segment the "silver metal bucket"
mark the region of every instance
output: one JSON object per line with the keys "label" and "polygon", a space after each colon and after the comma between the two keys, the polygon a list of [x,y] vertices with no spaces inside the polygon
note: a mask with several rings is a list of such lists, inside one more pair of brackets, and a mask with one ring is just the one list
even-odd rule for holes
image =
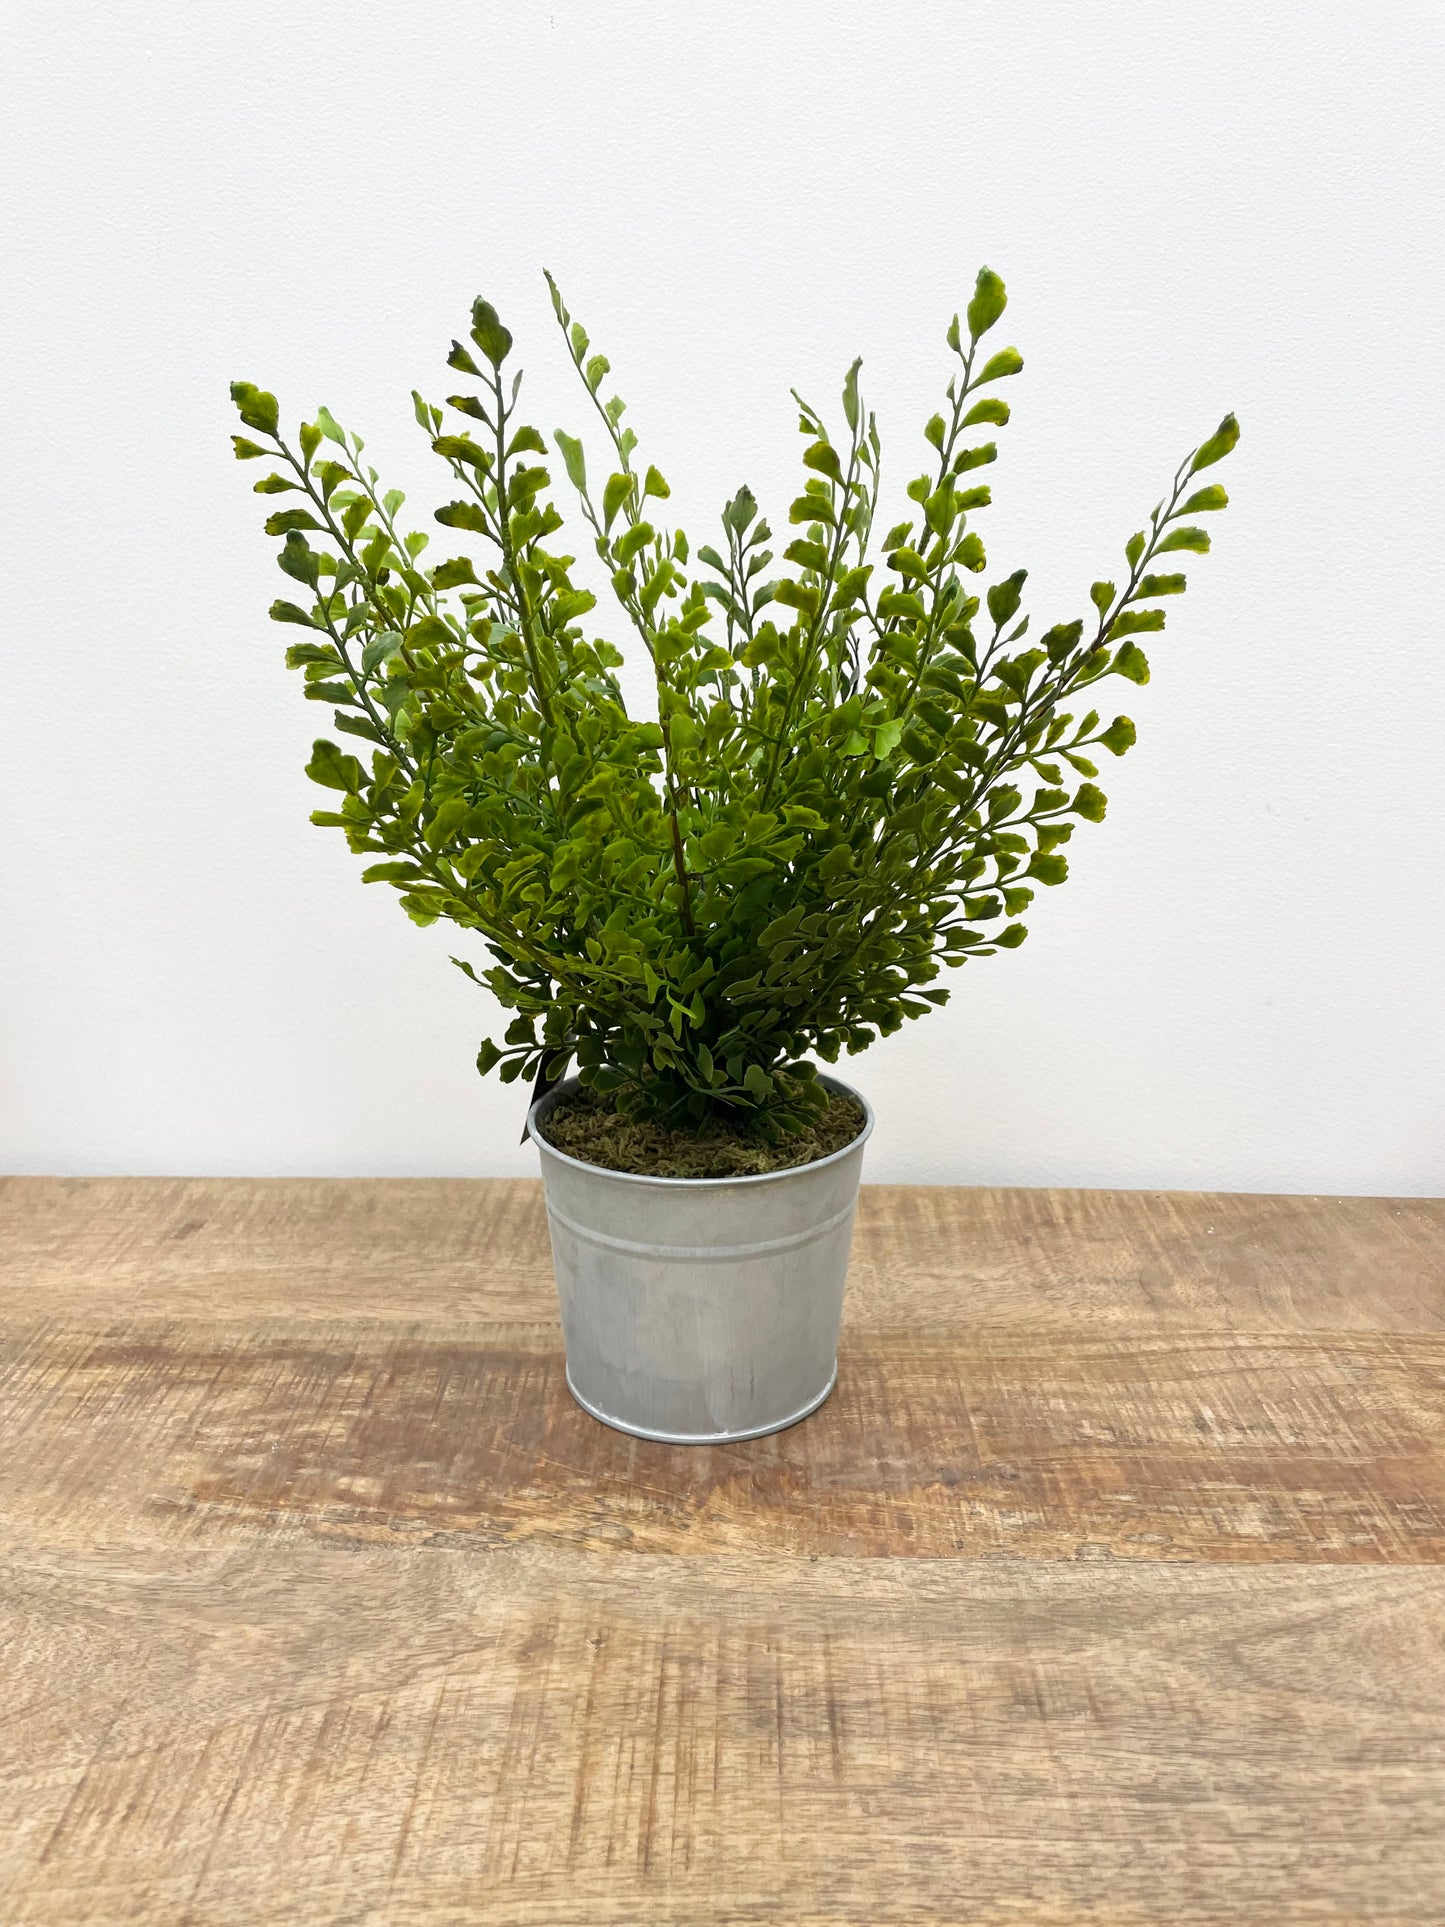
{"label": "silver metal bucket", "polygon": [[549,1145],[539,1126],[562,1096],[578,1089],[576,1079],[567,1079],[534,1103],[527,1124],[540,1155],[566,1351],[568,1387],[584,1409],[609,1426],[646,1439],[699,1444],[749,1438],[783,1429],[820,1407],[833,1388],[844,1287],[864,1146],[875,1121],[866,1101],[844,1084],[821,1077],[826,1088],[855,1097],[866,1114],[861,1134],[841,1150],[813,1163],[758,1176],[706,1179],[654,1178],[615,1171],[574,1159]]}

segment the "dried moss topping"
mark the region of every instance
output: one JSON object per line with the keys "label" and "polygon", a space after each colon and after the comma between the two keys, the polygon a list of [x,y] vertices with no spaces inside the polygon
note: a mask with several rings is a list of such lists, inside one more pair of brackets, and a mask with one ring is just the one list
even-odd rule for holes
{"label": "dried moss topping", "polygon": [[556,1149],[583,1162],[638,1175],[693,1179],[758,1175],[809,1164],[844,1148],[861,1133],[866,1119],[862,1106],[852,1097],[830,1091],[826,1110],[797,1133],[770,1144],[720,1121],[709,1124],[703,1133],[665,1128],[649,1121],[618,1116],[609,1099],[584,1090],[562,1098],[546,1117],[543,1134]]}

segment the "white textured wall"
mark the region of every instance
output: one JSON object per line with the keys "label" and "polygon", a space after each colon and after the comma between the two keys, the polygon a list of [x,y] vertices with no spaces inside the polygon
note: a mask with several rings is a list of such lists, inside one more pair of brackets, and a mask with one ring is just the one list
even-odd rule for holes
{"label": "white textured wall", "polygon": [[1027,355],[984,529],[996,572],[1028,563],[1037,621],[1074,614],[1189,444],[1236,407],[1245,437],[1222,475],[1234,500],[1157,647],[1149,689],[1116,685],[1141,742],[1105,774],[1110,820],[1075,835],[1071,881],[1036,904],[1027,946],[953,975],[953,1005],[846,1066],[879,1108],[874,1179],[1422,1193],[1445,1189],[1442,537],[1445,11],[1433,0],[1047,4],[455,4],[9,4],[0,80],[0,426],[4,577],[0,1167],[22,1172],[513,1173],[531,1165],[517,1144],[521,1096],[471,1069],[488,1013],[446,957],[457,937],[411,927],[386,888],[364,889],[338,836],[310,828],[305,749],[326,713],[303,703],[264,608],[280,587],[248,470],[229,461],[231,376],[273,387],[292,418],[324,400],[430,509],[445,483],[411,419],[410,386],[445,393],[444,351],[480,290],[516,332],[540,426],[582,423],[540,279],[549,265],[603,349],[693,539],[741,478],[782,516],[797,472],[790,384],[830,400],[856,352],[901,486],[948,367],[941,332],[986,260],[1012,289],[1004,335]]}

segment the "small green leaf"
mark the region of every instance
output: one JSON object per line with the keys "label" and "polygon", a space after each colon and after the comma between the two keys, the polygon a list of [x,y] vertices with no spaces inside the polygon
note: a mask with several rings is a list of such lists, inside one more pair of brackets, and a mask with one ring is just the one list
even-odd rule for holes
{"label": "small green leaf", "polygon": [[1132,634],[1162,631],[1166,623],[1166,612],[1161,609],[1131,609],[1120,614],[1109,624],[1108,633],[1110,639],[1116,640]]}
{"label": "small green leaf", "polygon": [[502,325],[494,307],[479,297],[473,304],[471,338],[494,368],[499,369],[511,349],[513,339],[509,331]]}
{"label": "small green leaf", "polygon": [[804,494],[794,500],[789,509],[789,523],[795,525],[804,525],[816,521],[831,525],[835,523],[836,517],[831,501],[825,494]]}
{"label": "small green leaf", "polygon": [[1203,529],[1187,526],[1170,530],[1156,547],[1155,554],[1162,554],[1177,551],[1186,551],[1203,554],[1209,552],[1211,542],[1209,534]]}
{"label": "small green leaf", "polygon": [[271,536],[282,535],[295,531],[319,531],[324,527],[306,509],[293,509],[274,513],[266,520],[264,527],[266,534]]}
{"label": "small green leaf", "polygon": [[1135,726],[1131,719],[1125,716],[1119,716],[1114,720],[1109,729],[1098,738],[1099,743],[1116,756],[1121,756],[1138,740]]}
{"label": "small green leaf", "polygon": [[589,590],[575,590],[558,596],[550,608],[553,626],[559,628],[572,623],[580,616],[596,607],[596,597]]}
{"label": "small green leaf", "polygon": [[857,431],[859,416],[858,375],[861,364],[861,356],[853,362],[846,376],[842,394],[842,400],[845,418],[850,431]]}
{"label": "small green leaf", "polygon": [[1222,485],[1212,483],[1196,491],[1176,510],[1176,516],[1222,510],[1228,505],[1228,496]]}
{"label": "small green leaf", "polygon": [[624,532],[615,546],[614,554],[619,564],[624,566],[655,539],[655,531],[650,523],[640,520]]}
{"label": "small green leaf", "polygon": [[[880,594],[878,602],[878,613],[885,618],[899,617],[917,622],[924,621],[926,613],[922,600],[916,593],[887,589]],[[789,600],[781,592],[780,584],[779,601]]]}
{"label": "small green leaf", "polygon": [[277,557],[278,566],[293,579],[316,589],[320,572],[320,559],[309,547],[301,533],[293,531],[287,535],[282,551]]}
{"label": "small green leaf", "polygon": [[839,578],[835,586],[835,602],[838,607],[843,607],[860,599],[866,592],[869,580],[874,571],[874,564],[868,563],[847,571]]}
{"label": "small green leaf", "polygon": [[1011,411],[1008,404],[1000,398],[980,398],[962,418],[961,426],[966,427],[984,423],[1002,426],[1008,423]]}
{"label": "small green leaf", "polygon": [[989,360],[975,379],[979,385],[1020,372],[1024,364],[1022,355],[1015,347],[1009,347],[998,352]]}
{"label": "small green leaf", "polygon": [[1113,673],[1117,673],[1140,685],[1146,684],[1150,677],[1148,661],[1141,649],[1131,641],[1124,644],[1117,653],[1111,666]]}
{"label": "small green leaf", "polygon": [[317,478],[321,481],[323,498],[329,501],[342,482],[354,479],[350,470],[340,463],[328,460],[316,464],[315,471]]}
{"label": "small green leaf", "polygon": [[609,530],[620,508],[630,495],[634,484],[634,476],[624,473],[614,473],[609,478],[603,491],[603,510],[604,528]]}
{"label": "small green leaf", "polygon": [[997,457],[997,448],[996,443],[991,442],[964,451],[955,457],[952,466],[952,473],[957,476],[975,467],[992,463]]}
{"label": "small green leaf", "polygon": [[365,777],[359,761],[354,757],[342,753],[335,745],[324,739],[317,739],[313,745],[313,755],[304,772],[315,782],[322,786],[350,793],[358,793],[364,785]]}
{"label": "small green leaf", "polygon": [[1034,853],[1024,873],[1049,886],[1055,886],[1066,880],[1068,873],[1068,863],[1065,857],[1058,854],[1039,851]]}
{"label": "small green leaf", "polygon": [[502,1060],[503,1053],[499,1047],[489,1039],[483,1039],[476,1058],[476,1067],[479,1073],[485,1076]]}
{"label": "small green leaf", "polygon": [[1186,591],[1187,579],[1183,573],[1170,574],[1146,574],[1141,578],[1135,593],[1138,597],[1143,598],[1181,594]]}
{"label": "small green leaf", "polygon": [[1111,582],[1099,581],[1091,585],[1090,600],[1101,615],[1105,614],[1112,603],[1115,593],[1115,585]]}
{"label": "small green leaf", "polygon": [[925,519],[930,529],[937,535],[947,535],[958,515],[957,499],[949,483],[945,482],[942,487],[927,498],[923,504]]}
{"label": "small green leaf", "polygon": [[664,558],[647,577],[639,594],[638,600],[644,610],[649,613],[654,609],[658,601],[674,581],[675,573],[672,563]]}
{"label": "small green leaf", "polygon": [[458,500],[435,511],[435,520],[444,526],[455,527],[486,535],[491,534],[491,525],[486,515],[478,504]]}
{"label": "small green leaf", "polygon": [[[995,324],[1004,312],[1007,302],[1005,284],[997,274],[985,266],[981,268],[977,277],[975,292],[967,307],[967,319],[971,340],[975,342]],[[982,379],[989,379],[986,369]]]}
{"label": "small green leaf", "polygon": [[293,603],[283,600],[277,600],[272,603],[269,612],[270,620],[312,628],[318,626],[309,614]]}
{"label": "small green leaf", "polygon": [[1077,619],[1070,624],[1055,625],[1041,638],[1041,642],[1051,662],[1058,663],[1064,660],[1079,643],[1082,633],[1082,621]]}
{"label": "small green leaf", "polygon": [[369,675],[382,663],[388,660],[398,652],[402,645],[402,637],[398,632],[388,631],[369,640],[362,649],[361,664],[363,673]]}
{"label": "small green leaf", "polygon": [[569,478],[579,492],[586,490],[585,452],[579,439],[572,437],[559,429],[554,431],[554,440],[564,459]]}
{"label": "small green leaf", "polygon": [[757,502],[752,492],[745,484],[724,508],[722,515],[723,524],[742,538],[757,515]]}
{"label": "small green leaf", "polygon": [[1000,628],[1012,619],[1019,607],[1024,583],[1027,577],[1027,570],[1020,569],[1002,582],[994,585],[987,591],[987,607],[996,627]]}
{"label": "small green leaf", "polygon": [[324,405],[317,410],[317,425],[325,438],[337,444],[345,446],[345,433]]}
{"label": "small green leaf", "polygon": [[1098,822],[1105,820],[1107,798],[1094,784],[1085,782],[1078,790],[1070,807],[1077,814],[1089,821]]}
{"label": "small green leaf", "polygon": [[941,452],[944,446],[947,430],[947,426],[941,414],[935,413],[925,426],[925,437],[931,445]]}
{"label": "small green leaf", "polygon": [[1215,433],[1196,452],[1191,462],[1189,471],[1191,475],[1218,462],[1230,453],[1238,442],[1240,430],[1234,416],[1231,412],[1224,419]]}
{"label": "small green leaf", "polygon": [[841,482],[843,478],[841,466],[837,450],[828,442],[820,440],[810,445],[804,452],[803,459],[805,465],[837,482]]}
{"label": "small green leaf", "polygon": [[1125,553],[1131,571],[1136,566],[1145,549],[1146,539],[1144,531],[1138,531],[1126,542]]}
{"label": "small green leaf", "polygon": [[655,497],[663,499],[670,497],[671,492],[670,487],[656,466],[648,466],[643,487],[643,498]]}
{"label": "small green leaf", "polygon": [[712,865],[725,859],[736,844],[736,832],[729,826],[723,823],[707,831],[697,840],[705,860]]}
{"label": "small green leaf", "polygon": [[343,732],[352,734],[380,746],[386,747],[386,737],[367,717],[347,714],[338,709],[333,715],[333,726]]}
{"label": "small green leaf", "polygon": [[236,460],[248,460],[265,456],[268,451],[246,438],[235,435],[231,436]]}
{"label": "small green leaf", "polygon": [[248,382],[233,382],[230,386],[230,394],[244,425],[276,438],[279,434],[279,408],[275,396]]}

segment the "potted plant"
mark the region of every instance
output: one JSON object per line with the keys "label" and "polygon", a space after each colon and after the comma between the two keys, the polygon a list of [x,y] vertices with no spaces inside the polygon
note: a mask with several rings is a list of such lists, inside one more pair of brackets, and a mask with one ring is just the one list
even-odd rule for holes
{"label": "potted plant", "polygon": [[946,336],[954,368],[902,515],[875,544],[881,445],[852,364],[843,386],[841,433],[798,396],[805,473],[782,556],[747,487],[725,505],[719,540],[696,548],[664,519],[669,483],[640,460],[608,367],[547,277],[561,334],[595,412],[600,470],[569,433],[553,435],[616,619],[651,664],[654,714],[631,715],[616,673],[625,660],[564,548],[543,435],[520,417],[511,336],[485,300],[447,359],[465,385],[440,408],[414,393],[415,416],[457,485],[434,518],[471,550],[427,566],[428,535],[401,526],[402,493],[383,490],[362,444],[323,408],[288,442],[273,395],[238,381],[236,456],[277,462],[256,492],[297,496],[266,521],[293,589],[269,613],[300,631],[286,658],[361,753],[318,739],[307,772],[337,800],[311,820],[338,829],[419,925],[446,918],[482,940],[491,966],[453,960],[514,1014],[501,1043],[482,1043],[478,1070],[535,1082],[528,1124],[542,1160],[572,1390],[597,1417],[641,1436],[706,1441],[774,1431],[813,1410],[831,1390],[854,1200],[872,1114],[854,1091],[818,1071],[946,1002],[941,969],[1021,944],[1034,887],[1062,883],[1073,825],[1105,815],[1094,756],[1129,749],[1135,725],[1092,706],[1103,679],[1148,680],[1140,637],[1165,627],[1165,600],[1186,588],[1175,558],[1210,548],[1197,516],[1226,506],[1223,487],[1194,480],[1235,446],[1233,416],[1181,464],[1164,498],[1125,545],[1122,579],[1092,585],[1092,612],[1030,637],[1022,568],[975,593],[986,551],[970,520],[990,502],[985,472],[1010,409],[996,389],[1023,366],[1017,350],[981,345],[1005,311],[1005,284],[987,268]]}

